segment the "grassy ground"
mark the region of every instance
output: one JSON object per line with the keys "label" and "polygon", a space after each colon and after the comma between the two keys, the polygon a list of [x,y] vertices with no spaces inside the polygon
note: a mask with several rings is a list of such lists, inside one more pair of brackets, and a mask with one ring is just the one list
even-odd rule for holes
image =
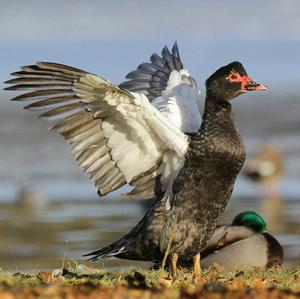
{"label": "grassy ground", "polygon": [[300,298],[300,268],[275,268],[268,270],[257,269],[227,270],[216,264],[215,266],[203,272],[203,277],[195,281],[190,271],[180,271],[179,279],[173,282],[167,278],[167,274],[152,270],[138,270],[124,273],[120,272],[110,272],[103,270],[95,270],[86,268],[84,273],[80,273],[74,269],[64,269],[62,273],[41,272],[36,274],[28,274],[20,273],[10,274],[4,272],[0,273],[0,299],[23,298],[114,298],[171,298],[194,298],[210,298],[214,299],[225,298]]}

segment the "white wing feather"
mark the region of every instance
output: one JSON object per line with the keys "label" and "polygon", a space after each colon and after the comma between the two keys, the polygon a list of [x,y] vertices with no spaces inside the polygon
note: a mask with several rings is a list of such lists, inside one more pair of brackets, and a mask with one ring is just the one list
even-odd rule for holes
{"label": "white wing feather", "polygon": [[15,100],[36,100],[25,108],[29,109],[48,110],[39,117],[58,121],[51,127],[57,134],[62,136],[69,144],[78,164],[89,174],[91,179],[99,189],[99,194],[104,195],[120,187],[126,182],[135,188],[127,195],[132,196],[154,197],[158,178],[160,182],[160,188],[168,199],[172,197],[172,183],[184,162],[184,157],[188,147],[187,137],[162,114],[159,110],[152,106],[145,95],[129,92],[116,86],[102,78],[78,69],[59,64],[41,62],[33,66],[23,67],[22,71],[12,74],[18,77],[7,82],[15,85],[8,88],[14,90],[32,89],[35,91],[15,97]]}
{"label": "white wing feather", "polygon": [[155,53],[152,54],[148,62],[141,63],[137,68],[126,75],[126,81],[122,82],[119,86],[133,92],[141,93],[146,95],[151,103],[175,126],[185,133],[194,133],[198,132],[202,120],[199,108],[200,104],[200,92],[195,81],[190,75],[188,71],[184,68],[180,58],[178,47],[176,41],[170,51],[166,45],[161,52],[161,56]]}
{"label": "white wing feather", "polygon": [[202,119],[199,106],[200,104],[200,92],[197,87],[192,85],[193,81],[192,82],[187,70],[183,69],[179,71],[173,70],[170,75],[168,83],[166,88],[159,97],[153,99],[151,103],[155,107],[175,126],[185,133],[194,133],[198,132],[201,125]]}
{"label": "white wing feather", "polygon": [[[106,90],[106,95],[101,99],[109,104],[118,114],[112,113],[107,119],[103,120],[102,127],[105,136],[108,140],[107,145],[111,150],[110,153],[113,160],[124,176],[127,183],[131,184],[133,180],[159,165],[159,169],[155,172],[154,177],[161,175],[161,187],[163,191],[168,191],[166,196],[169,198],[172,191],[172,182],[176,177],[183,164],[185,154],[187,150],[187,137],[167,120],[162,113],[152,106],[145,95],[134,93],[129,94],[101,78],[87,73],[85,77],[80,78],[80,81],[75,83],[74,92],[82,98],[82,102],[89,98],[89,109],[96,110],[101,113],[101,106],[92,106],[91,97],[95,96],[95,104],[99,98],[98,94]],[[112,95],[107,91],[113,88]],[[126,155],[124,155],[124,148],[126,148]]]}

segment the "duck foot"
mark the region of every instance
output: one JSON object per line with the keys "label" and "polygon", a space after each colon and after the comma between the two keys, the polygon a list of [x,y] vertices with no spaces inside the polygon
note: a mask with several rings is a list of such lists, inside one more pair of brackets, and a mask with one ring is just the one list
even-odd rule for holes
{"label": "duck foot", "polygon": [[[174,281],[176,281],[178,277],[177,263],[178,259],[178,255],[175,253],[171,255],[171,258],[169,266],[170,266],[169,273],[168,277],[165,277],[164,272],[164,267],[161,266],[161,270],[162,269],[159,276],[159,282],[162,286],[166,287],[170,287]],[[164,262],[163,263],[164,265]]]}

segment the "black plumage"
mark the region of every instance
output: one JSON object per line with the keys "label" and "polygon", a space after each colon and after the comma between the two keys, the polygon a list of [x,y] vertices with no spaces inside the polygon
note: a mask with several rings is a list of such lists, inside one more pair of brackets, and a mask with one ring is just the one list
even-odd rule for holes
{"label": "black plumage", "polygon": [[[100,77],[72,67],[56,63],[40,62],[33,66],[24,66],[20,72],[13,73],[18,77],[5,83],[15,84],[7,90],[22,90],[33,89],[34,91],[15,97],[14,100],[30,100],[37,101],[25,107],[44,111],[39,117],[56,121],[50,128],[66,140],[79,165],[87,173],[98,188],[98,194],[103,195],[117,189],[126,183],[135,186],[131,194],[146,197],[156,197],[153,205],[136,227],[127,235],[107,247],[91,253],[92,258],[115,256],[128,259],[160,261],[169,247],[173,274],[175,274],[177,259],[184,262],[194,257],[196,268],[200,271],[198,254],[210,236],[230,197],[234,183],[244,161],[245,152],[242,140],[235,126],[231,108],[230,100],[246,91],[267,89],[251,81],[243,67],[239,62],[232,63],[220,69],[206,81],[207,93],[203,122],[199,132],[189,137],[188,142],[183,133],[170,125],[155,109],[150,107],[147,98],[128,92],[135,90],[148,96],[150,100],[160,95],[166,86],[166,82],[173,71],[182,74],[182,81],[187,81],[192,89],[195,84],[194,80],[185,73],[177,72],[182,67],[176,43],[171,52],[165,47],[161,56],[153,55],[150,63],[145,63],[127,77],[133,77],[125,85],[121,83],[121,88]],[[136,165],[131,162],[142,154],[143,163]],[[132,156],[126,161],[124,146],[131,151]],[[147,145],[157,151],[144,151]]]}
{"label": "black plumage", "polygon": [[162,57],[155,53],[151,55],[150,60],[152,62],[145,62],[139,65],[137,69],[127,74],[126,77],[127,81],[122,82],[119,86],[120,87],[133,92],[140,92],[146,95],[149,100],[151,101],[155,98],[161,95],[162,91],[166,88],[170,75],[173,70],[179,71],[183,69],[183,65],[181,61],[178,48],[177,43],[175,43],[172,48],[172,52],[165,46],[162,51]]}
{"label": "black plumage", "polygon": [[[124,237],[108,246],[88,254],[93,259],[114,256],[120,258],[151,261],[158,261],[162,259],[169,243],[170,245],[170,257],[176,255],[175,264],[178,256],[179,261],[184,262],[189,261],[201,251],[212,234],[220,217],[225,209],[232,192],[236,178],[240,171],[245,159],[245,150],[242,139],[236,127],[231,107],[230,100],[247,90],[247,84],[256,85],[248,77],[241,63],[235,62],[220,69],[209,78],[206,83],[207,91],[203,121],[198,134],[189,137],[189,148],[185,158],[185,163],[174,183],[173,188],[174,197],[170,211],[166,210],[164,201],[158,196],[153,205],[140,222]],[[232,82],[228,78],[234,72],[247,79],[248,83]]]}

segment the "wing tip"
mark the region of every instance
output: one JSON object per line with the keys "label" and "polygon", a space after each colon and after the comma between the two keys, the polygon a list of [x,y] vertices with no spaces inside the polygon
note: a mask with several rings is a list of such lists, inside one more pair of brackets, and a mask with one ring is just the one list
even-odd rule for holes
{"label": "wing tip", "polygon": [[175,56],[176,57],[179,52],[178,43],[176,39],[172,47],[172,52],[173,56]]}
{"label": "wing tip", "polygon": [[[16,85],[11,85],[13,86],[9,86],[2,89],[5,91],[17,90],[17,89]],[[2,83],[6,84],[10,84],[12,83],[8,82],[12,80],[8,80]]]}
{"label": "wing tip", "polygon": [[[166,87],[170,73],[174,70],[179,71],[184,68],[180,58],[177,41],[175,41],[170,51],[167,45],[164,46],[161,52],[161,56],[156,53],[152,54],[149,59],[149,62],[145,62],[139,65],[135,70],[128,73],[125,77],[127,80],[118,85],[123,88],[126,86],[129,91],[138,92],[146,94],[148,98],[151,102],[155,98],[161,95],[162,92]],[[141,85],[141,81],[136,79],[142,79],[149,83],[150,86],[146,86]],[[159,84],[159,89],[156,88],[157,84]],[[151,81],[154,85],[152,87]]]}

